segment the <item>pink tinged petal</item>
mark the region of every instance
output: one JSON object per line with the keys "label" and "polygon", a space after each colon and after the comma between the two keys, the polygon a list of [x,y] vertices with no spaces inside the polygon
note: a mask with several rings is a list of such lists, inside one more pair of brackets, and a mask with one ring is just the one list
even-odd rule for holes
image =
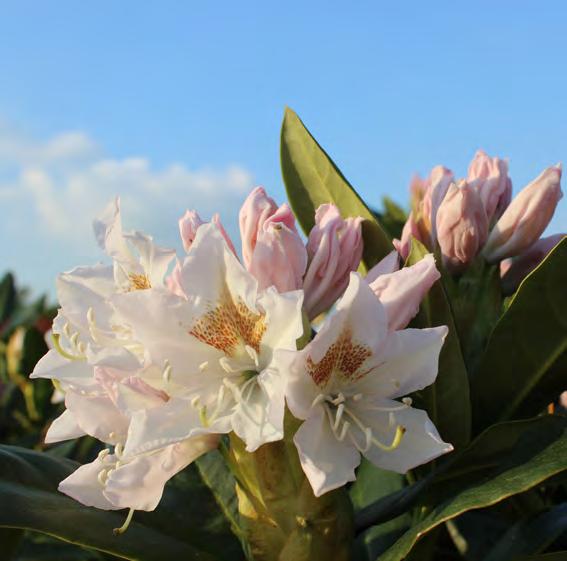
{"label": "pink tinged petal", "polygon": [[[104,487],[99,480],[99,474],[106,466],[98,457],[95,461],[81,466],[74,472],[59,484],[58,490],[85,505],[105,510],[117,510],[122,508],[111,503],[104,495]],[[112,458],[116,461],[116,457]]]}
{"label": "pink tinged petal", "polygon": [[513,294],[525,277],[533,271],[547,256],[551,251],[567,234],[558,234],[549,237],[541,238],[517,257],[507,259],[501,262],[500,266],[500,270],[503,290],[505,294]]}
{"label": "pink tinged petal", "polygon": [[443,201],[451,184],[454,180],[453,173],[448,169],[442,166],[437,166],[433,168],[427,181],[427,189],[423,199],[422,212],[425,219],[429,224],[431,229],[431,239],[434,243],[437,238],[436,226],[437,222],[437,212]]}
{"label": "pink tinged petal", "polygon": [[548,168],[537,178],[520,192],[512,201],[491,232],[483,252],[487,260],[492,263],[499,261],[504,258],[517,256],[532,245],[538,239],[549,223],[554,213],[556,207],[563,194],[560,187],[561,169],[559,165]]}
{"label": "pink tinged petal", "polygon": [[181,264],[178,260],[171,274],[166,278],[165,284],[169,291],[176,295],[184,297],[188,296],[184,292],[181,286],[180,275],[181,277]]}
{"label": "pink tinged petal", "polygon": [[328,492],[356,479],[355,470],[360,462],[360,452],[346,439],[341,442],[336,437],[332,431],[329,420],[320,406],[314,415],[306,420],[297,431],[294,437],[294,442],[297,448],[302,468],[306,475],[312,487],[315,496],[318,497]]}
{"label": "pink tinged petal", "polygon": [[305,305],[309,318],[313,318],[328,309],[344,291],[348,285],[350,272],[357,269],[362,258],[363,244],[361,227],[362,221],[361,217],[343,219],[337,207],[331,204],[324,204],[317,209],[315,217],[315,225],[309,235],[307,250],[309,258],[309,263],[304,281]]}
{"label": "pink tinged petal", "polygon": [[197,230],[204,223],[197,212],[193,210],[187,210],[183,216],[179,220],[179,227],[180,235],[185,251],[188,252],[195,238]]}
{"label": "pink tinged petal", "polygon": [[428,254],[416,264],[391,273],[378,276],[370,283],[370,287],[386,309],[388,320],[388,327],[391,331],[404,328],[417,313],[421,302],[431,287],[440,277],[432,254]]}
{"label": "pink tinged petal", "polygon": [[489,224],[494,217],[498,219],[509,203],[511,194],[511,182],[508,176],[508,163],[496,157],[489,157],[483,150],[478,150],[470,164],[468,172],[467,182],[476,190],[480,197],[485,209]]}
{"label": "pink tinged petal", "polygon": [[65,397],[65,404],[67,408],[73,415],[78,426],[86,433],[102,441],[114,444],[125,440],[128,430],[128,419],[120,413],[109,397],[104,396],[94,397],[83,395],[71,391],[67,391]]}
{"label": "pink tinged petal", "polygon": [[256,187],[247,198],[240,210],[239,217],[239,223],[242,242],[242,253],[245,266],[249,268],[252,261],[252,257],[256,246],[258,235],[264,223],[278,208],[274,200],[269,197],[263,187]]}
{"label": "pink tinged petal", "polygon": [[69,410],[65,410],[61,415],[52,422],[45,436],[45,443],[49,444],[76,438],[83,436],[86,434],[79,426],[76,421],[73,414]]}
{"label": "pink tinged petal", "polygon": [[391,252],[372,268],[367,274],[365,278],[366,282],[370,284],[380,276],[389,274],[393,273],[399,269],[399,257],[398,252],[399,251],[395,250]]}
{"label": "pink tinged petal", "polygon": [[426,463],[440,456],[453,450],[452,445],[444,442],[425,411],[408,407],[399,409],[400,403],[388,400],[379,404],[384,408],[399,408],[395,412],[379,411],[372,407],[356,407],[355,413],[363,425],[370,428],[375,439],[388,446],[394,441],[397,428],[401,426],[405,431],[397,447],[392,450],[386,451],[377,446],[372,446],[362,454],[374,464],[380,468],[400,473],[405,473],[409,470]]}
{"label": "pink tinged petal", "polygon": [[103,495],[114,505],[118,508],[128,508],[145,511],[151,511],[155,509],[160,501],[167,481],[203,454],[217,447],[219,439],[218,435],[205,435],[183,441],[169,446],[152,454],[136,457],[132,460],[125,463],[110,473],[106,482]]}
{"label": "pink tinged petal", "polygon": [[382,351],[373,358],[375,366],[368,374],[356,382],[355,387],[357,391],[367,396],[392,399],[405,396],[429,386],[434,382],[437,376],[439,355],[448,331],[446,325],[434,328],[420,329],[406,329],[390,333]]}
{"label": "pink tinged petal", "polygon": [[444,264],[450,272],[457,273],[466,268],[474,259],[486,241],[488,233],[488,222],[484,206],[477,192],[467,182],[461,181],[458,186],[452,183],[443,202],[439,208],[437,216],[437,236],[443,259]]}
{"label": "pink tinged petal", "polygon": [[307,264],[307,253],[303,242],[296,229],[293,213],[287,204],[283,204],[276,212],[265,220],[259,230],[248,268],[258,281],[260,290],[274,285],[280,292],[285,292],[301,288]]}
{"label": "pink tinged petal", "polygon": [[[185,251],[188,253],[195,239],[197,231],[202,225],[207,224],[200,217],[196,211],[192,210],[187,210],[183,217],[179,221],[179,226],[180,234]],[[236,251],[230,238],[223,226],[218,213],[215,213],[212,218],[211,223],[214,224],[225,240],[230,250],[236,255]]]}

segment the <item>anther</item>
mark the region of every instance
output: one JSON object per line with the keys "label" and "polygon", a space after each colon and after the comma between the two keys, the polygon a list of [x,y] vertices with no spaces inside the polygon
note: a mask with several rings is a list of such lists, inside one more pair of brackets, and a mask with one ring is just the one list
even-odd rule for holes
{"label": "anther", "polygon": [[405,397],[401,400],[404,405],[408,406],[408,407],[412,405],[413,401],[411,397]]}

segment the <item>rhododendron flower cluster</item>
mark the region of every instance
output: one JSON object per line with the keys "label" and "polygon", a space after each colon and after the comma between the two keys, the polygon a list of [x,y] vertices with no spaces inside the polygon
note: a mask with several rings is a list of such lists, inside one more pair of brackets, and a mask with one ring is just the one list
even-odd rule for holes
{"label": "rhododendron flower cluster", "polygon": [[[37,364],[32,377],[51,378],[64,394],[66,410],[50,427],[45,441],[52,443],[88,434],[105,444],[95,461],[81,467],[59,484],[59,489],[84,504],[104,509],[154,510],[167,480],[201,455],[219,446],[229,433],[239,438],[249,454],[268,443],[293,437],[305,474],[316,497],[353,480],[362,455],[377,466],[402,473],[453,449],[443,441],[425,412],[412,406],[410,394],[433,383],[447,328],[407,329],[425,294],[439,277],[432,254],[411,267],[399,269],[399,255],[394,251],[363,276],[357,273],[363,250],[360,217],[343,217],[333,204],[320,205],[306,243],[297,230],[293,213],[286,203],[279,207],[260,186],[248,196],[240,211],[241,257],[216,214],[208,224],[194,211],[187,211],[178,223],[185,255],[157,246],[149,235],[122,231],[119,201],[113,201],[94,225],[96,239],[112,263],[77,268],[57,278],[60,308],[50,336],[51,351]],[[286,404],[300,426],[294,436],[283,429]],[[325,311],[328,315],[316,333],[308,322]]]}
{"label": "rhododendron flower cluster", "polygon": [[395,242],[401,254],[407,257],[411,237],[418,239],[432,251],[439,248],[445,266],[453,275],[463,272],[480,253],[488,263],[496,263],[508,258],[514,258],[514,264],[509,260],[503,267],[503,275],[507,273],[505,284],[512,292],[522,279],[547,253],[559,241],[558,237],[539,239],[547,227],[562,196],[560,182],[562,170],[559,164],[546,169],[512,199],[512,182],[508,175],[508,162],[499,158],[489,156],[479,149],[470,165],[466,179],[455,180],[452,171],[442,166],[435,167],[426,180],[415,177],[411,184],[412,200],[412,209],[402,233],[401,240]]}

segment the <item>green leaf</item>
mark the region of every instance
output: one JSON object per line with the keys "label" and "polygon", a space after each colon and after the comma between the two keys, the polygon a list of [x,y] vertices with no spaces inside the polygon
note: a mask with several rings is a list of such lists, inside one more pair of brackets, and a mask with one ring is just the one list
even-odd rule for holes
{"label": "green leaf", "polygon": [[[530,401],[532,395],[538,394],[541,386],[550,384],[546,374],[563,353],[567,351],[567,238],[564,238],[548,256],[522,283],[513,299],[493,330],[478,370],[472,380],[473,416],[475,427],[477,431],[498,421],[504,421],[515,417],[520,408]],[[553,401],[556,396],[549,396],[549,402]]]}
{"label": "green leaf", "polygon": [[[422,391],[419,397],[444,440],[451,443],[457,449],[466,446],[470,440],[471,410],[469,391],[469,381],[448,297],[442,279],[434,284],[422,302],[420,311],[412,323],[414,327],[431,327],[446,325],[449,331],[440,354],[438,374],[435,383]],[[417,239],[412,239],[411,248],[406,265],[413,265],[430,252]]]}
{"label": "green leaf", "polygon": [[465,512],[493,505],[515,494],[524,492],[567,468],[567,419],[550,416],[532,420],[508,423],[492,427],[477,438],[469,448],[457,456],[448,470],[437,478],[433,487],[428,490],[431,500],[423,506],[426,516],[405,533],[403,537],[381,557],[379,561],[400,561],[406,557],[419,538],[451,519]]}
{"label": "green leaf", "polygon": [[281,164],[283,177],[290,204],[305,233],[309,233],[315,223],[315,211],[320,204],[335,203],[344,218],[361,216],[364,220],[362,227],[364,246],[363,262],[367,270],[394,249],[392,244],[373,214],[343,175],[328,155],[313,137],[293,110],[286,108],[281,132]]}
{"label": "green leaf", "polygon": [[113,534],[112,529],[121,526],[125,518],[125,512],[104,511],[84,506],[57,491],[57,484],[78,466],[74,462],[16,447],[0,445],[0,526],[38,531],[73,543],[106,552],[127,559],[147,560],[180,559],[191,561],[202,561],[243,559],[237,540],[227,541],[226,529],[219,521],[209,517],[213,499],[204,487],[199,488],[200,480],[196,471],[185,470],[168,485],[158,509],[150,513],[137,512],[127,532],[119,537]]}
{"label": "green leaf", "polygon": [[545,549],[567,530],[567,502],[556,506],[540,514],[534,518],[525,519],[512,526],[502,537],[496,545],[484,559],[484,561],[506,561],[525,555],[539,553]]}

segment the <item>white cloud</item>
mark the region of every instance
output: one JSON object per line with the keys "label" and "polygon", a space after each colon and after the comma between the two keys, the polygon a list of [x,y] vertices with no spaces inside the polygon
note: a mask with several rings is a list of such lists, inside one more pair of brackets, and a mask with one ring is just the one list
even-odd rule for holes
{"label": "white cloud", "polygon": [[[185,208],[197,208],[205,218],[217,210],[233,219],[234,213],[253,184],[250,172],[238,165],[229,165],[222,169],[204,168],[193,170],[179,162],[157,170],[146,157],[133,157],[118,159],[105,157],[101,148],[86,134],[79,132],[65,132],[42,142],[27,138],[15,131],[0,127],[0,202],[5,209],[13,205],[25,210],[26,216],[20,217],[38,229],[38,234],[57,239],[59,243],[75,246],[92,242],[91,228],[92,220],[110,199],[117,195],[121,196],[128,228],[158,230],[157,235],[167,227],[166,238],[170,238],[170,232],[176,228],[175,219],[183,214]],[[12,222],[22,223],[12,215]]]}

